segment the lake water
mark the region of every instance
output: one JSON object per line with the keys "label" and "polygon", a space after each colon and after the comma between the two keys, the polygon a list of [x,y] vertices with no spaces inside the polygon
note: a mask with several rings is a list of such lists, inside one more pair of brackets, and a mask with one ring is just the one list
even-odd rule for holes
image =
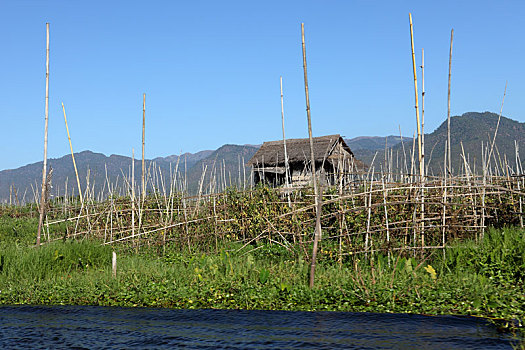
{"label": "lake water", "polygon": [[510,335],[500,333],[485,320],[471,317],[439,316],[435,317],[418,315],[328,312],[247,311],[243,310],[181,310],[146,308],[123,308],[84,306],[0,306],[0,349],[33,348],[119,349],[130,348],[160,349],[164,348],[209,349],[372,349],[383,348],[414,349],[512,349],[513,340]]}

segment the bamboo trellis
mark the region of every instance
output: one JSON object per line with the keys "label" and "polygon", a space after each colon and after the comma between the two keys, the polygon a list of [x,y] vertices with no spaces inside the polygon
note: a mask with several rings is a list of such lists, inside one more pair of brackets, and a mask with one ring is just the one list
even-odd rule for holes
{"label": "bamboo trellis", "polygon": [[[196,196],[189,196],[184,190],[184,180],[177,170],[167,182],[160,172],[154,175],[150,170],[147,177],[148,184],[169,182],[168,186],[153,187],[146,198],[138,202],[132,195],[109,194],[115,187],[108,182],[108,195],[104,198],[95,196],[93,186],[85,188],[83,202],[66,196],[52,201],[47,212],[47,241],[91,237],[99,239],[105,244],[131,243],[135,246],[162,246],[173,244],[183,247],[210,246],[217,247],[219,241],[237,241],[248,249],[256,242],[265,242],[295,249],[297,241],[303,246],[313,243],[315,224],[315,196],[311,187],[289,188],[250,187],[243,191],[244,183],[225,191],[215,192],[217,180],[214,174],[208,186],[200,183],[201,192]],[[322,244],[337,247],[339,259],[354,254],[397,251],[420,252],[445,248],[450,241],[466,238],[480,239],[486,227],[510,224],[523,225],[522,203],[524,194],[525,178],[519,171],[510,171],[503,176],[494,175],[494,171],[487,170],[483,176],[470,173],[466,164],[464,175],[441,177],[427,176],[424,182],[424,206],[421,197],[421,182],[418,175],[369,171],[357,173],[347,164],[332,175],[335,183],[319,188],[323,195],[320,216],[323,229]],[[124,193],[134,194],[133,181],[127,181],[129,187]],[[138,219],[141,224],[137,227],[133,222]]]}

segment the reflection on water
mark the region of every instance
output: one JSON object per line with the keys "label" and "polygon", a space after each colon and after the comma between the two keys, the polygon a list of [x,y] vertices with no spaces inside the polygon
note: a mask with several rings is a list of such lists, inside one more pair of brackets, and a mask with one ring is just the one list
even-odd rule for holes
{"label": "reflection on water", "polygon": [[163,348],[214,349],[218,348],[257,349],[336,349],[368,348],[487,349],[512,349],[511,336],[498,333],[495,328],[482,319],[466,317],[444,316],[435,317],[418,315],[328,312],[250,311],[240,310],[180,310],[145,308],[120,308],[81,306],[12,306],[0,308],[0,348],[75,348],[79,349],[110,348],[147,348],[156,349]]}

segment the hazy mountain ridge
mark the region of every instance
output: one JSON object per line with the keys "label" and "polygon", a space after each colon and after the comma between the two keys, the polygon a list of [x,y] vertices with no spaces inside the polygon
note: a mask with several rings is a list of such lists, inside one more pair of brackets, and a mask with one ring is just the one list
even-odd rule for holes
{"label": "hazy mountain ridge", "polygon": [[164,157],[158,157],[153,159],[154,162],[160,162],[162,161],[175,164],[178,162],[180,167],[185,167],[190,168],[194,166],[198,162],[203,159],[207,158],[207,157],[215,151],[212,150],[205,150],[194,153],[187,152],[183,154],[179,155],[172,155]]}
{"label": "hazy mountain ridge", "polygon": [[391,147],[395,145],[401,141],[401,136],[395,136],[391,135],[386,137],[374,136],[362,136],[350,139],[345,139],[345,141],[352,151],[362,150],[366,150],[373,151],[385,149],[385,147]]}
{"label": "hazy mountain ridge", "polygon": [[[197,193],[203,170],[206,169],[203,188],[204,193],[210,185],[211,178],[215,175],[217,186],[234,184],[248,180],[250,172],[242,163],[246,163],[258,149],[260,145],[236,145],[226,144],[217,149],[156,158],[144,161],[147,169],[157,168],[166,177],[174,171],[178,161],[180,173],[186,176],[189,193]],[[471,112],[451,118],[452,163],[454,169],[459,169],[463,161],[461,157],[461,141],[472,167],[479,169],[481,156],[481,142],[485,145],[492,140],[499,115],[488,112],[480,113]],[[90,185],[95,184],[95,191],[107,190],[106,171],[111,186],[117,183],[124,183],[123,177],[131,177],[131,157],[116,155],[107,156],[89,151],[84,151],[75,154],[81,185],[85,189],[88,170],[90,174]],[[385,144],[398,161],[402,163],[403,146],[409,162],[412,149],[412,138],[403,138],[403,144],[399,136],[378,137],[374,136],[362,136],[345,140],[357,158],[369,164],[377,152],[374,167],[379,170],[384,159]],[[42,174],[42,161],[13,169],[0,171],[0,201],[8,201],[11,184],[17,189],[19,200],[26,194],[25,200],[33,200],[35,191],[39,191]],[[503,159],[505,153],[510,166],[514,166],[515,152],[514,139],[522,146],[525,142],[525,124],[502,116],[496,140],[495,156]],[[64,194],[67,179],[68,192],[78,193],[71,155],[67,155],[62,157],[48,160],[49,166],[53,168],[53,187],[52,194]],[[425,135],[426,153],[426,161],[430,163],[430,173],[439,173],[442,168],[447,131],[446,120],[432,133]],[[135,183],[139,186],[141,173],[141,159],[135,159]]]}

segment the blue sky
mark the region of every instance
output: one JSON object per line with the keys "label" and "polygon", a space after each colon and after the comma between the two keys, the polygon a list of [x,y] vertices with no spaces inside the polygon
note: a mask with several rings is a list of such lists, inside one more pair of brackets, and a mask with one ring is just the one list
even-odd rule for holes
{"label": "blue sky", "polygon": [[0,117],[2,122],[0,169],[14,168],[43,159],[45,73],[45,23],[50,21],[51,43],[50,72],[49,157],[59,157],[69,152],[61,105],[64,101],[75,151],[90,150],[107,154],[131,155],[132,148],[141,156],[142,92],[147,94],[146,158],[217,148],[225,143],[254,144],[281,138],[279,76],[283,76],[287,136],[291,138],[307,137],[301,50],[300,23],[305,23],[313,135],[339,133],[347,137],[398,134],[399,125],[404,135],[411,135],[416,127],[415,118],[408,13],[412,12],[415,35],[416,57],[420,65],[421,48],[425,48],[426,132],[434,130],[446,117],[450,29],[454,28],[451,111],[454,116],[469,111],[499,111],[506,80],[508,85],[503,115],[525,122],[524,1],[169,1],[4,1],[0,3],[0,29],[3,39],[0,57]]}

